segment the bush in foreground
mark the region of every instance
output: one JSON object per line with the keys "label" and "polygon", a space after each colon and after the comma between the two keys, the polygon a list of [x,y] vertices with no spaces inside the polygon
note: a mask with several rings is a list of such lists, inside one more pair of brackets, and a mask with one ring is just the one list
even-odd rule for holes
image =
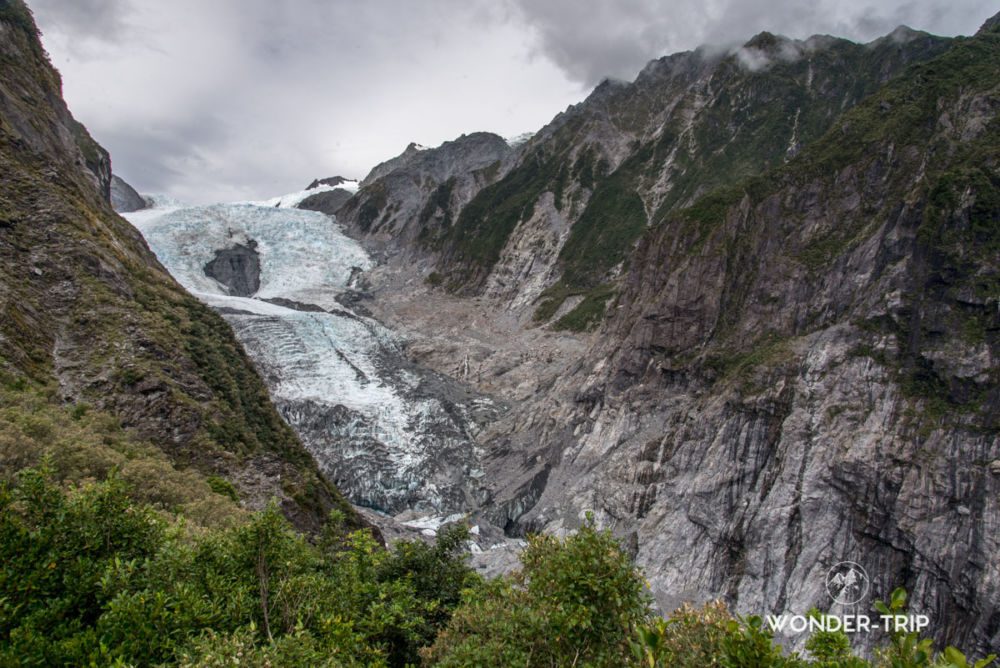
{"label": "bush in foreground", "polygon": [[609,532],[597,530],[589,523],[577,533],[562,540],[549,536],[532,536],[522,556],[523,570],[510,579],[499,579],[470,592],[434,645],[422,654],[428,663],[444,666],[621,666],[630,656],[629,641],[634,629],[647,621],[650,615],[649,603],[640,575]]}
{"label": "bush in foreground", "polygon": [[151,665],[177,662],[186,665],[252,665],[295,666],[334,665],[404,665],[418,661],[417,650],[431,642],[458,602],[458,592],[477,578],[463,562],[464,527],[445,531],[436,546],[404,542],[391,552],[382,549],[367,532],[344,533],[334,524],[317,547],[292,530],[274,506],[235,528],[208,530],[169,522],[150,507],[131,500],[126,484],[113,475],[104,482],[66,489],[56,486],[42,470],[22,470],[14,487],[0,489],[0,665]]}
{"label": "bush in foreground", "polygon": [[[442,531],[435,545],[403,541],[387,552],[366,532],[346,532],[335,516],[315,544],[295,532],[274,507],[249,516],[239,526],[210,528],[186,524],[160,509],[134,500],[127,484],[113,473],[103,482],[62,488],[43,470],[27,469],[17,474],[14,485],[0,485],[0,666],[145,666],[149,665],[309,667],[330,666],[592,666],[767,668],[985,668],[994,657],[973,662],[953,647],[936,653],[928,640],[897,632],[871,663],[852,655],[843,633],[816,633],[807,640],[805,656],[784,653],[757,617],[735,618],[719,602],[697,609],[685,605],[665,620],[652,615],[642,577],[608,531],[598,531],[591,522],[569,537],[533,536],[522,556],[523,570],[513,576],[484,582],[463,562],[467,530],[459,525]],[[884,615],[905,611],[906,593],[898,589],[888,602],[875,604]]]}

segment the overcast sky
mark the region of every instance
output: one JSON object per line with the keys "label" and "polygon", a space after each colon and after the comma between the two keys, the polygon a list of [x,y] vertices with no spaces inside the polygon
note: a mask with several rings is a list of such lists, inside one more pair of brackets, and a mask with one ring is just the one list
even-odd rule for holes
{"label": "overcast sky", "polygon": [[487,130],[506,136],[536,130],[567,106],[579,101],[605,76],[631,80],[650,59],[703,44],[737,44],[765,29],[800,39],[821,32],[867,42],[901,24],[943,35],[972,34],[998,7],[986,0],[151,0],[28,0],[43,34],[44,45],[63,76],[65,96],[74,114],[112,154],[114,170],[144,193],[162,192],[192,203],[259,198],[301,189],[313,178],[339,174],[360,179],[376,163],[399,153],[411,141],[433,146],[468,131]]}

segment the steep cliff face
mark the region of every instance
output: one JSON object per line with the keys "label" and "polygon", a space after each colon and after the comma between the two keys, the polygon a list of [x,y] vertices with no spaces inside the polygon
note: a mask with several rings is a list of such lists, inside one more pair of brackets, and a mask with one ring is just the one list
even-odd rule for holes
{"label": "steep cliff face", "polygon": [[[303,528],[317,529],[335,504],[354,516],[271,405],[264,386],[229,329],[215,313],[186,293],[160,266],[135,229],[113,212],[108,201],[110,178],[107,156],[72,118],[61,98],[59,78],[43,53],[30,13],[21,2],[0,3],[0,173],[0,372],[10,393],[44,397],[53,412],[69,406],[78,418],[91,410],[105,416],[106,443],[122,427],[130,438],[163,451],[174,467],[202,477],[216,475],[218,489],[230,490],[248,506],[257,507],[275,496],[287,514]],[[20,452],[18,443],[5,441],[0,451],[6,461],[30,462],[66,439],[56,423],[32,432],[41,435],[39,452]],[[141,450],[137,444],[121,456],[128,459]]]}
{"label": "steep cliff face", "polygon": [[576,373],[554,392],[556,421],[573,436],[528,431],[510,436],[529,458],[547,436],[565,445],[535,469],[547,472],[544,491],[519,489],[506,506],[520,512],[518,497],[538,502],[518,522],[536,529],[554,530],[575,525],[582,510],[595,506],[633,545],[666,604],[722,592],[739,610],[792,611],[825,604],[822,583],[826,568],[846,558],[864,564],[881,594],[900,584],[911,590],[916,607],[933,613],[936,635],[986,650],[1000,642],[997,552],[1000,547],[1000,441],[998,437],[998,193],[999,35],[986,32],[909,71],[841,118],[827,134],[783,167],[738,188],[722,190],[669,217],[643,237],[610,319]]}
{"label": "steep cliff face", "polygon": [[110,195],[111,173],[109,154],[91,138],[85,127],[74,120],[61,96],[61,80],[58,73],[48,65],[31,15],[22,2],[7,0],[0,7],[0,61],[4,66],[3,93],[0,110],[6,128],[27,146],[59,166],[68,178],[86,180],[108,199]]}
{"label": "steep cliff face", "polygon": [[[841,559],[860,562],[873,578],[873,598],[905,585],[916,608],[932,616],[937,637],[983,652],[1000,644],[998,351],[1000,188],[998,35],[992,22],[973,38],[941,39],[903,28],[866,46],[824,37],[798,42],[763,33],[732,53],[698,51],[654,61],[630,84],[608,82],[522,145],[465,202],[427,193],[393,229],[407,229],[399,254],[390,238],[384,265],[372,273],[371,308],[378,317],[415,337],[410,350],[423,361],[508,400],[512,408],[481,433],[488,495],[476,511],[510,533],[573,530],[590,509],[629,544],[663,606],[721,596],[742,613],[830,610],[823,575]],[[412,215],[431,206],[438,214],[433,225]],[[366,180],[354,204],[373,196]],[[371,244],[370,229],[355,226],[353,232]]]}
{"label": "steep cliff face", "polygon": [[[985,651],[1000,644],[1000,539],[1000,395],[997,356],[1000,351],[1000,162],[1000,33],[982,32],[881,88],[783,167],[696,200],[692,207],[674,212],[643,236],[623,282],[623,291],[591,350],[539,408],[563,428],[511,434],[526,458],[538,452],[537,441],[563,443],[536,471],[547,470],[544,489],[499,490],[507,518],[535,502],[517,523],[551,532],[576,525],[583,510],[592,506],[631,543],[665,605],[720,593],[743,612],[792,611],[827,605],[822,576],[838,560],[858,561],[872,574],[875,596],[906,585],[916,607],[933,614],[935,635]],[[511,470],[512,459],[495,470]]]}

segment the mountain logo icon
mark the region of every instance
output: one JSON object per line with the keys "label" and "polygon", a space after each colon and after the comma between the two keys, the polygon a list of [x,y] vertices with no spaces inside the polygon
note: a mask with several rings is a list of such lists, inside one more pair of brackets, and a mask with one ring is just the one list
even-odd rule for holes
{"label": "mountain logo icon", "polygon": [[870,579],[865,569],[856,562],[844,561],[836,564],[827,572],[826,583],[827,592],[834,602],[843,605],[853,605],[861,601],[868,595],[870,587]]}

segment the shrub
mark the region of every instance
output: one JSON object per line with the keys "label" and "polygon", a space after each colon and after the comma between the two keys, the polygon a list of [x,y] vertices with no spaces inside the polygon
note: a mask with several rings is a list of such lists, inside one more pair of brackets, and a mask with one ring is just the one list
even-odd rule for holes
{"label": "shrub", "polygon": [[[758,617],[733,618],[719,602],[697,610],[685,605],[667,619],[652,620],[641,576],[608,532],[596,530],[591,522],[568,538],[533,536],[522,556],[523,570],[512,577],[483,581],[464,564],[465,526],[443,529],[436,544],[402,541],[388,552],[366,531],[345,532],[343,522],[334,521],[316,546],[292,529],[274,503],[237,527],[210,530],[167,521],[161,513],[133,498],[126,482],[114,472],[103,482],[62,488],[44,468],[22,470],[11,484],[0,486],[0,665],[407,666],[419,661],[442,666],[720,666],[727,668],[864,668],[872,664],[851,655],[843,633],[816,633],[805,643],[810,658],[784,654]],[[911,633],[896,633],[875,658],[878,668],[986,668],[994,656],[973,662],[952,646],[936,654],[930,642]],[[906,593],[897,589],[888,604],[875,603],[884,615],[904,612]]]}
{"label": "shrub", "polygon": [[464,563],[465,527],[446,529],[436,545],[404,541],[389,553],[366,531],[343,533],[314,545],[291,528],[274,503],[239,526],[227,529],[190,529],[183,523],[169,524],[150,506],[134,501],[126,483],[114,474],[104,482],[65,489],[53,482],[50,471],[29,469],[19,473],[13,486],[0,488],[0,665],[153,665],[176,663],[201,666],[226,665],[236,656],[252,665],[310,666],[327,665],[408,665],[419,659],[417,649],[430,643],[460,600],[462,589],[479,581]]}
{"label": "shrub", "polygon": [[432,647],[423,653],[427,662],[443,666],[571,665],[619,666],[629,653],[629,640],[635,626],[646,621],[651,611],[641,576],[609,532],[598,530],[589,522],[575,534],[564,539],[547,536],[533,536],[522,556],[523,569],[513,580],[497,580],[468,592],[446,628]]}

